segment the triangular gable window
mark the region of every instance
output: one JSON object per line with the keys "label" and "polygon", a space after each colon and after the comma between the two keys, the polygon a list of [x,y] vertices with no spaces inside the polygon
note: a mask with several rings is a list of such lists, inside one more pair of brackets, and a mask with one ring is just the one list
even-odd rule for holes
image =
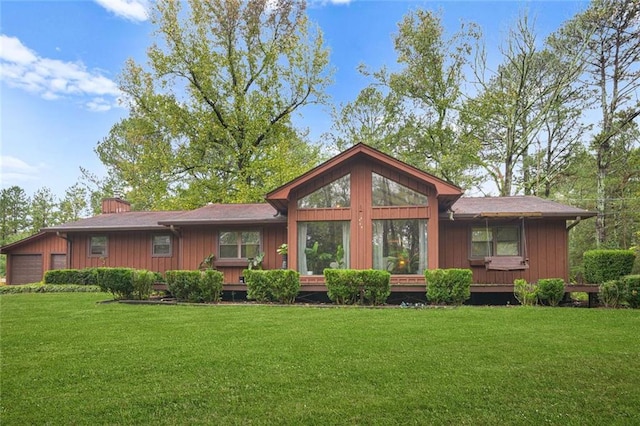
{"label": "triangular gable window", "polygon": [[428,204],[428,199],[426,195],[417,192],[405,186],[380,175],[376,173],[372,173],[372,202],[373,206],[424,206]]}
{"label": "triangular gable window", "polygon": [[304,209],[325,208],[343,208],[350,207],[350,175],[349,174],[337,179],[302,198],[298,199],[298,208]]}

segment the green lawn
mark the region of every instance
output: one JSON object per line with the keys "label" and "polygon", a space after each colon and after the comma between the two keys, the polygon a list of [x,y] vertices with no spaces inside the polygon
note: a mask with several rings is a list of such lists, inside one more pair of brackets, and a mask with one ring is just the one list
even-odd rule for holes
{"label": "green lawn", "polygon": [[502,307],[498,308],[470,307],[439,309],[386,309],[237,306],[157,306],[95,303],[110,298],[104,294],[8,294],[0,297],[1,325],[1,425],[46,424],[403,424],[631,424],[640,422],[640,311],[595,309]]}

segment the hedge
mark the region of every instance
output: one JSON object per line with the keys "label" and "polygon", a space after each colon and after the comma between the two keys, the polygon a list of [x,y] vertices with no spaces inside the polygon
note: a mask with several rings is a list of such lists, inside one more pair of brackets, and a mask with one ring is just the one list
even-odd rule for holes
{"label": "hedge", "polygon": [[262,303],[271,302],[277,302],[285,304],[290,304],[294,302],[300,290],[300,285],[299,274],[297,271],[280,269],[276,270],[262,270],[248,269],[243,271],[244,276],[247,289],[247,299],[254,300]]}
{"label": "hedge", "polygon": [[66,269],[50,270],[45,272],[43,280],[45,284],[66,284],[89,285],[97,285],[97,275],[96,268],[86,268],[84,269]]}
{"label": "hedge", "polygon": [[363,303],[375,305],[384,304],[389,296],[391,291],[390,280],[391,275],[388,271],[372,270],[332,269],[324,269],[324,276],[328,292],[327,292],[329,299],[338,304],[348,304]]}
{"label": "hedge", "polygon": [[622,284],[623,284],[625,291],[626,300],[629,306],[630,307],[635,309],[640,308],[640,275],[627,275],[621,279]]}
{"label": "hedge", "polygon": [[173,270],[165,272],[165,276],[168,290],[175,298],[181,301],[196,302],[219,302],[222,291],[223,276],[222,272],[215,270],[194,271],[192,270]]}
{"label": "hedge", "polygon": [[584,253],[583,258],[585,280],[590,283],[601,284],[613,280],[617,280],[622,277],[631,273],[635,259],[635,253],[631,250],[589,250]]}
{"label": "hedge", "polygon": [[557,306],[562,299],[564,295],[565,291],[565,284],[563,279],[559,278],[549,278],[547,279],[539,279],[537,287],[537,294],[538,298],[541,302],[545,302],[552,306]]}
{"label": "hedge", "polygon": [[472,271],[468,269],[434,269],[425,271],[425,278],[427,286],[427,299],[431,302],[437,304],[449,304],[460,305],[470,298],[470,289],[472,281]]}
{"label": "hedge", "polygon": [[72,292],[93,293],[103,292],[101,288],[95,285],[62,284],[49,284],[31,283],[33,284],[13,285],[4,285],[0,286],[0,294],[10,294],[33,293],[68,293]]}
{"label": "hedge", "polygon": [[96,268],[97,280],[97,284],[103,291],[112,293],[116,299],[128,299],[132,298],[134,291],[133,277],[134,269],[130,268],[108,268]]}

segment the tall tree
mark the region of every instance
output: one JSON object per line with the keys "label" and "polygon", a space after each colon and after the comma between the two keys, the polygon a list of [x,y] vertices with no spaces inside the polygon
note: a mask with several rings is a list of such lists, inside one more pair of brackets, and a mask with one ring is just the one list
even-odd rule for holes
{"label": "tall tree", "polygon": [[31,233],[37,233],[40,229],[57,224],[58,217],[57,202],[56,198],[52,192],[48,187],[44,187],[37,190],[32,197],[29,214],[31,218]]}
{"label": "tall tree", "polygon": [[[147,207],[195,207],[207,202],[256,201],[262,198],[264,192],[282,183],[292,174],[301,174],[316,163],[318,151],[304,141],[304,134],[292,127],[292,115],[306,105],[323,102],[330,77],[327,52],[319,29],[308,22],[304,3],[296,0],[190,0],[188,10],[181,10],[182,2],[161,0],[156,2],[153,20],[159,41],[148,49],[149,65],[147,69],[131,60],[127,62],[120,85],[129,102],[130,116],[113,128],[111,134],[98,145],[97,152],[112,176],[121,182],[123,187],[137,191],[136,199],[140,200],[145,192],[153,198]],[[166,192],[180,200],[169,203],[164,199]],[[284,155],[288,161],[277,161],[272,157]]]}
{"label": "tall tree", "polygon": [[64,196],[59,204],[59,212],[58,221],[61,223],[76,221],[88,214],[87,189],[78,183],[77,183],[66,189]]}
{"label": "tall tree", "polygon": [[640,103],[637,98],[640,84],[640,0],[594,0],[589,8],[566,23],[556,34],[557,45],[568,50],[584,45],[583,55],[586,65],[584,79],[586,89],[592,91],[596,106],[600,110],[601,120],[591,144],[596,156],[597,175],[596,179],[597,195],[597,206],[596,231],[598,244],[604,244],[607,240],[607,219],[610,207],[607,184],[612,165],[610,160],[615,149],[616,137],[640,115]]}
{"label": "tall tree", "polygon": [[16,186],[2,189],[0,195],[0,245],[8,243],[16,239],[16,237],[24,234],[28,229],[28,217],[30,200],[23,188]]}

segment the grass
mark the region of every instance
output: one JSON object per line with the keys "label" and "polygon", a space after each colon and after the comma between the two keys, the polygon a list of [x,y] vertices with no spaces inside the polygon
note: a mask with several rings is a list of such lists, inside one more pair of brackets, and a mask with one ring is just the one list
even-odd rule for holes
{"label": "grass", "polygon": [[510,308],[388,309],[272,307],[266,306],[158,306],[95,303],[110,298],[104,294],[73,293],[69,294],[12,294],[0,296],[1,358],[1,424],[402,424],[630,424],[640,419],[640,311],[625,310],[515,307]]}

